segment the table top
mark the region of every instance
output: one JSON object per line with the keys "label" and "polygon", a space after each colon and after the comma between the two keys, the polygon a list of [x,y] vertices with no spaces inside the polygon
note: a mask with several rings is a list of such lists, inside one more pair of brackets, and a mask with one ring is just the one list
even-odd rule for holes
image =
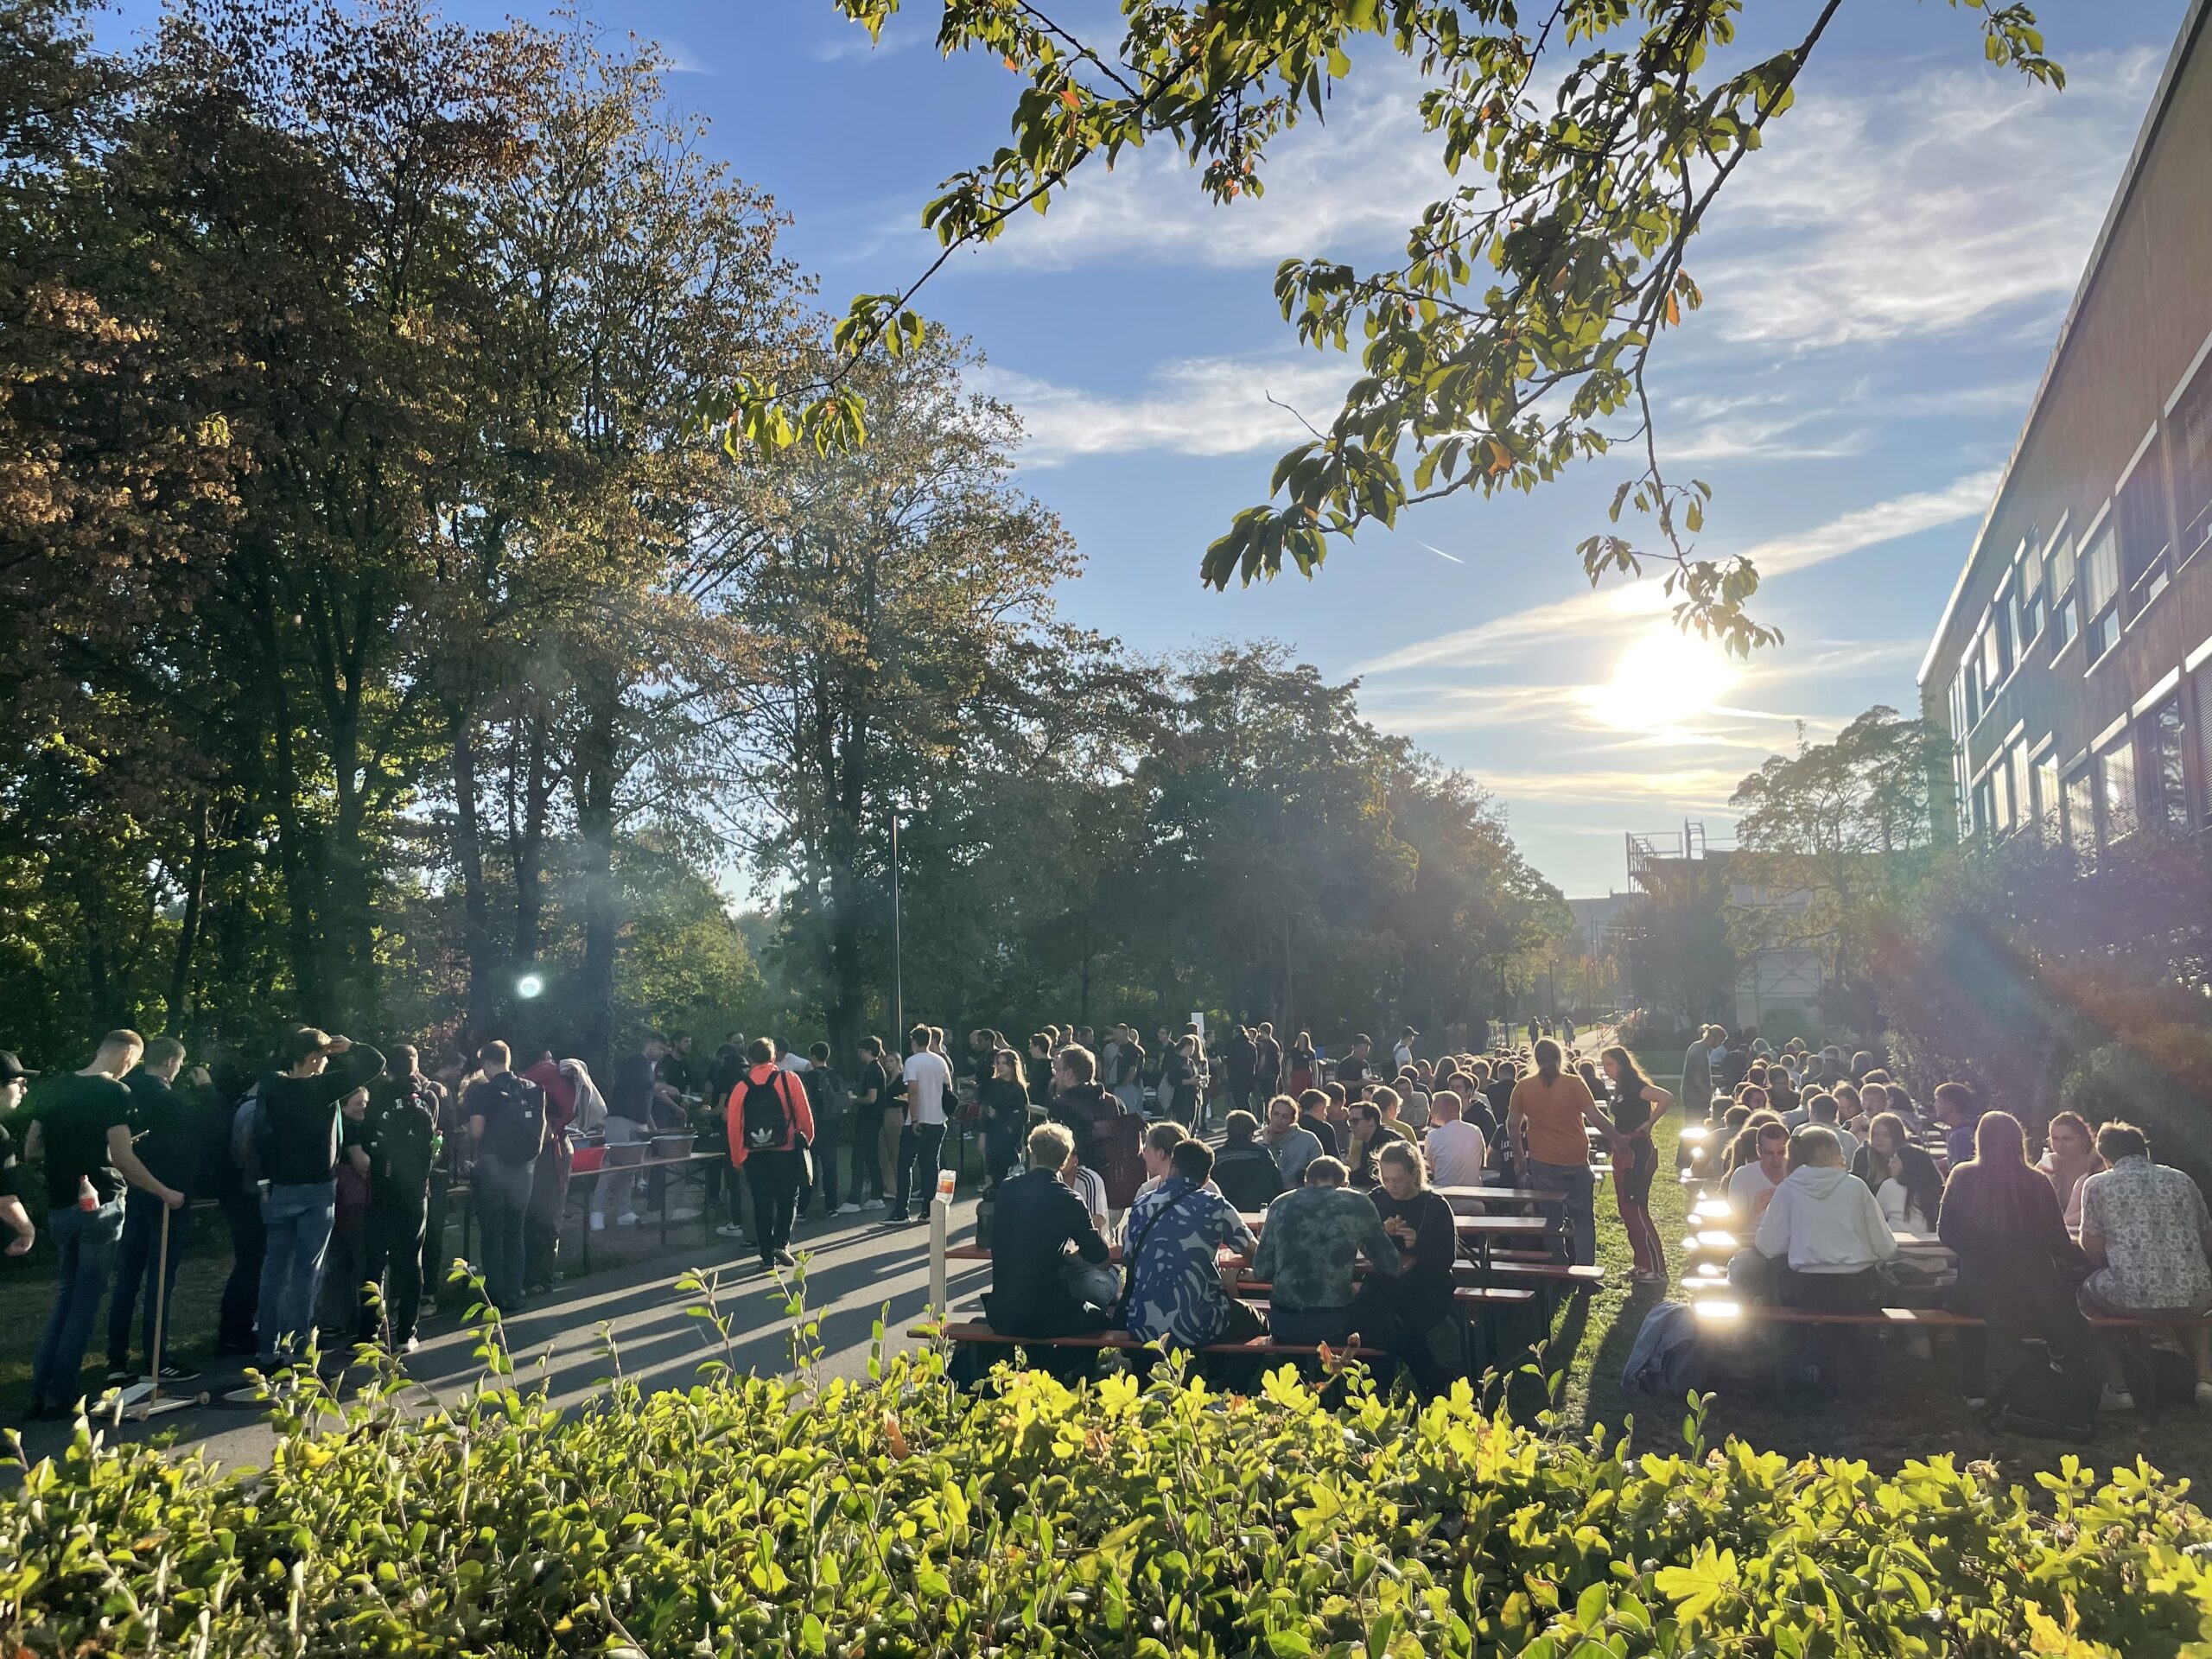
{"label": "table top", "polygon": [[[1454,1217],[1458,1231],[1461,1236],[1544,1236],[1553,1229],[1550,1220],[1539,1216],[1485,1215]],[[1260,1231],[1265,1221],[1264,1212],[1242,1212],[1242,1220],[1255,1233]]]}

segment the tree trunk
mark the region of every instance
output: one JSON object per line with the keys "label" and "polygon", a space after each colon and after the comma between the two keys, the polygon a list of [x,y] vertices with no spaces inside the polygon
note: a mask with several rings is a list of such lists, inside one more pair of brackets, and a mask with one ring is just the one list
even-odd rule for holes
{"label": "tree trunk", "polygon": [[200,805],[194,824],[193,845],[185,885],[184,906],[172,966],[167,1004],[166,1026],[172,1033],[181,1029],[189,1018],[193,962],[203,922],[207,873],[210,810],[204,799]]}
{"label": "tree trunk", "polygon": [[[845,719],[840,743],[837,716],[824,699],[817,702],[817,763],[825,780],[836,780],[825,841],[829,936],[827,1034],[836,1064],[858,1069],[857,1044],[864,1030],[866,985],[861,945],[863,885],[860,866],[861,825],[866,808],[866,726],[855,717]],[[903,1052],[904,1036],[896,1031],[888,1033],[893,1052]]]}
{"label": "tree trunk", "polygon": [[613,860],[616,785],[616,725],[620,691],[607,686],[598,690],[578,741],[575,784],[583,904],[585,950],[572,1001],[572,1026],[580,1052],[594,1070],[609,1065],[613,1039],[613,995],[621,906]]}
{"label": "tree trunk", "polygon": [[478,779],[475,723],[473,715],[457,701],[448,709],[454,803],[454,850],[463,883],[463,930],[468,977],[466,997],[467,1042],[480,1040],[491,1030],[494,1013],[497,963],[483,864]]}
{"label": "tree trunk", "polygon": [[513,877],[516,887],[513,956],[521,964],[535,962],[541,950],[543,852],[551,790],[545,714],[541,707],[529,715],[523,820],[513,853]]}

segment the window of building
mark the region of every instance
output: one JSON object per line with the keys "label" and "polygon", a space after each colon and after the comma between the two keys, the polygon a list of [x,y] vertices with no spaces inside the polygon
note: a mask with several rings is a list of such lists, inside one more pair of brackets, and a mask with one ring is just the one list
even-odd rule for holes
{"label": "window of building", "polygon": [[2079,629],[2075,602],[2076,563],[2071,535],[2062,530],[2046,553],[2047,576],[2045,588],[2049,602],[2049,620],[2057,648],[2062,649],[2070,642]]}
{"label": "window of building", "polygon": [[2119,566],[2115,529],[2110,518],[2081,557],[2082,607],[2088,660],[2093,664],[2117,644],[2121,632],[2118,602],[2120,589]]}
{"label": "window of building", "polygon": [[2065,779],[2065,830],[2069,842],[2078,858],[2085,863],[2094,863],[2098,847],[2094,773],[2087,765]]}
{"label": "window of building", "polygon": [[2207,362],[2174,410],[2171,425],[2175,449],[2175,479],[2180,531],[2176,563],[2184,563],[2212,538],[2212,362]]}
{"label": "window of building", "polygon": [[2055,751],[2044,754],[2034,766],[2035,810],[2039,833],[2046,841],[2056,843],[2063,834],[2063,814],[2057,761]]}
{"label": "window of building", "polygon": [[2186,775],[2186,728],[2181,698],[2178,692],[2138,722],[2139,755],[2143,774],[2142,805],[2145,821],[2162,830],[2185,834],[2190,826]]}
{"label": "window of building", "polygon": [[2108,845],[2122,841],[2137,830],[2139,821],[2136,753],[2131,734],[2126,734],[2096,757],[2099,804],[2102,814],[2104,842]]}
{"label": "window of building", "polygon": [[2202,794],[2201,822],[2212,824],[2212,664],[2206,665],[2193,677],[2198,745],[2198,766]]}
{"label": "window of building", "polygon": [[2033,823],[2034,810],[2031,792],[2028,751],[2024,743],[2017,743],[2010,750],[2007,760],[2010,803],[2008,830],[2016,830],[2029,828]]}
{"label": "window of building", "polygon": [[1993,839],[1998,832],[1998,810],[1997,801],[1998,773],[1993,770],[1975,784],[1973,797],[1974,827],[1977,836],[1983,840]]}
{"label": "window of building", "polygon": [[2018,653],[2023,656],[2041,633],[2044,621],[2044,563],[2027,541],[2024,541],[2016,563],[2015,637]]}
{"label": "window of building", "polygon": [[1993,610],[1984,621],[1980,646],[1980,677],[1985,708],[2009,673],[2010,656],[2001,611]]}
{"label": "window of building", "polygon": [[2156,436],[2118,494],[2115,508],[2122,576],[2137,607],[2147,602],[2163,590],[2168,581],[2169,538],[2163,451]]}

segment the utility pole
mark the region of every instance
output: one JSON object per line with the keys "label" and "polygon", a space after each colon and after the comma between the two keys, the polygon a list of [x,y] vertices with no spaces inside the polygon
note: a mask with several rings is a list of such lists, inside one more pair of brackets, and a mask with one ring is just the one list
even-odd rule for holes
{"label": "utility pole", "polygon": [[891,870],[893,907],[893,1037],[901,1051],[906,1046],[906,1027],[903,1013],[903,952],[899,830],[899,814],[894,804],[891,817]]}

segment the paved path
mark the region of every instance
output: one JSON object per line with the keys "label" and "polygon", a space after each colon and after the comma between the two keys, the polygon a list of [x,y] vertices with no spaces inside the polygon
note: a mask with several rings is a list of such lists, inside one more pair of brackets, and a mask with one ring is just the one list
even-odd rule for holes
{"label": "paved path", "polygon": [[[599,1327],[604,1324],[619,1351],[622,1371],[649,1390],[690,1386],[702,1361],[721,1357],[712,1327],[684,1313],[698,1299],[677,1288],[677,1280],[690,1268],[720,1269],[719,1304],[731,1323],[736,1366],[765,1375],[787,1370],[791,1321],[753,1255],[691,1223],[683,1227],[659,1259],[602,1270],[558,1288],[508,1326],[519,1385],[529,1387],[542,1357],[551,1397],[564,1406],[582,1402],[611,1375]],[[828,1373],[863,1376],[876,1318],[885,1320],[887,1352],[916,1346],[904,1334],[926,1306],[929,1226],[885,1227],[876,1211],[801,1224],[793,1247],[805,1254],[807,1306],[820,1315]],[[125,1441],[165,1433],[228,1465],[265,1463],[274,1437],[259,1409],[220,1404],[220,1390],[241,1380],[211,1367],[190,1389],[213,1390],[217,1402],[104,1431]],[[447,1317],[426,1319],[423,1344],[410,1363],[410,1374],[442,1395],[455,1394],[477,1376],[474,1332]],[[49,1422],[24,1427],[25,1449],[33,1460],[66,1447],[70,1426]],[[956,1306],[988,1287],[988,1263],[955,1262],[949,1287]],[[953,1205],[951,1237],[973,1239],[974,1197],[963,1195]]]}

